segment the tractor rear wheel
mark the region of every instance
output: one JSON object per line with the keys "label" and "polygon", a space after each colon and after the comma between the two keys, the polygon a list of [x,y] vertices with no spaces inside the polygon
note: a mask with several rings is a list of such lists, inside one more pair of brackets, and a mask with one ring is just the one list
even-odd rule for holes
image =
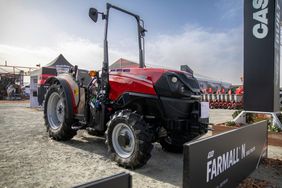
{"label": "tractor rear wheel", "polygon": [[73,109],[68,109],[70,108],[66,103],[66,98],[65,93],[61,85],[59,84],[52,84],[54,85],[50,86],[47,92],[45,97],[44,112],[44,116],[45,124],[49,133],[49,136],[55,140],[61,141],[68,140],[72,139],[76,134],[76,130],[73,130],[71,127],[74,122],[74,118],[67,118],[66,112],[68,112]]}
{"label": "tractor rear wheel", "polygon": [[121,166],[133,169],[138,168],[146,164],[149,159],[150,159],[151,155],[151,151],[153,147],[152,143],[152,135],[148,129],[144,120],[142,116],[129,110],[122,110],[115,113],[107,124],[108,127],[106,133],[106,143],[111,154],[112,159],[117,162]]}

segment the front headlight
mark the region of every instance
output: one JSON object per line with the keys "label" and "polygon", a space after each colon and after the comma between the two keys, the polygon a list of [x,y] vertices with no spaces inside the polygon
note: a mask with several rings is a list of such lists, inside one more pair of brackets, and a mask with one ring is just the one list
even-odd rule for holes
{"label": "front headlight", "polygon": [[173,76],[171,79],[172,84],[173,83],[176,83],[178,81],[177,77]]}
{"label": "front headlight", "polygon": [[178,77],[174,76],[173,76],[170,78],[171,82],[171,91],[175,93],[177,93],[182,96],[190,96],[192,93],[191,92]]}
{"label": "front headlight", "polygon": [[181,73],[169,72],[165,72],[159,79],[155,84],[155,89],[159,96],[171,97],[175,97],[179,98],[184,97],[191,97],[191,95],[197,95],[198,89],[199,91],[197,80],[191,77],[191,78],[186,77],[185,74]]}
{"label": "front headlight", "polygon": [[181,95],[187,95],[187,89],[180,79],[179,80],[176,76],[172,76],[170,79],[171,81],[171,85],[170,83],[172,91],[173,92],[175,92]]}

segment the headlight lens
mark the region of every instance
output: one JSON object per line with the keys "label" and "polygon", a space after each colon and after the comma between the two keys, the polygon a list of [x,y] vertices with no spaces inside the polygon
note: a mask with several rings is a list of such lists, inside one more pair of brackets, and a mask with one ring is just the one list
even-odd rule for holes
{"label": "headlight lens", "polygon": [[176,76],[175,77],[174,75],[169,78],[170,82],[170,84],[169,82],[171,92],[175,94],[173,95],[176,96],[178,95],[179,97],[186,96],[190,96],[191,94],[190,90],[186,87],[182,80]]}
{"label": "headlight lens", "polygon": [[178,81],[177,77],[173,76],[171,79],[172,83],[176,83]]}

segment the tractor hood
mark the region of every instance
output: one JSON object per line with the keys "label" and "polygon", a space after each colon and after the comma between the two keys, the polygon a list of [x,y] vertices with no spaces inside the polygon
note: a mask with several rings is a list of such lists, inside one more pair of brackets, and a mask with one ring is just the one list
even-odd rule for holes
{"label": "tractor hood", "polygon": [[110,71],[110,75],[115,76],[129,77],[135,80],[139,80],[145,83],[149,83],[153,84],[155,91],[159,96],[174,97],[190,97],[193,95],[200,95],[200,88],[197,80],[189,73],[181,71],[164,69],[156,68],[121,68],[119,69],[113,69]]}
{"label": "tractor hood", "polygon": [[200,88],[197,80],[193,76],[188,73],[180,71],[172,71],[168,70],[167,72],[163,73],[163,74],[155,84],[155,89],[158,95],[162,96],[171,97],[189,97],[197,95],[200,95]]}

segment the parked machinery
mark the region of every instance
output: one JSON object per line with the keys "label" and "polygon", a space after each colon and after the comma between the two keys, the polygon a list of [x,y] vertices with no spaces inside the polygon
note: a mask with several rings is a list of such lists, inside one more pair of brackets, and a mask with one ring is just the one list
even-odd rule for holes
{"label": "parked machinery", "polygon": [[202,94],[202,101],[209,102],[210,109],[242,109],[243,107],[243,90],[242,86],[240,86],[232,90],[231,88],[228,92],[217,91],[217,93],[212,93],[212,90],[209,90],[210,93],[207,92]]}
{"label": "parked machinery", "polygon": [[3,74],[1,75],[0,76],[0,100],[6,99],[7,100],[17,100],[22,99],[22,92],[21,87],[19,84],[15,84],[18,80],[17,81],[18,75],[8,74]]}
{"label": "parked machinery", "polygon": [[[165,150],[175,152],[181,152],[184,143],[189,141],[207,132],[209,122],[206,106],[200,101],[201,97],[200,88],[198,82],[193,75],[182,71],[151,68],[146,68],[144,62],[144,38],[145,32],[143,20],[137,15],[128,11],[107,3],[107,8],[106,13],[99,12],[92,7],[88,13],[90,17],[95,23],[99,13],[105,21],[104,56],[104,60],[101,74],[93,71],[91,75],[93,79],[87,86],[83,80],[78,79],[77,66],[68,74],[64,74],[53,77],[46,80],[45,84],[48,88],[45,98],[44,113],[45,124],[50,137],[59,141],[71,139],[76,134],[78,129],[86,129],[92,133],[99,136],[105,135],[106,144],[111,154],[113,160],[123,167],[130,168],[137,168],[143,166],[151,158],[152,143],[159,142]],[[111,8],[134,17],[137,22],[139,49],[139,68],[129,68],[115,69],[110,71],[108,65],[108,44],[107,39],[109,15]]]}

